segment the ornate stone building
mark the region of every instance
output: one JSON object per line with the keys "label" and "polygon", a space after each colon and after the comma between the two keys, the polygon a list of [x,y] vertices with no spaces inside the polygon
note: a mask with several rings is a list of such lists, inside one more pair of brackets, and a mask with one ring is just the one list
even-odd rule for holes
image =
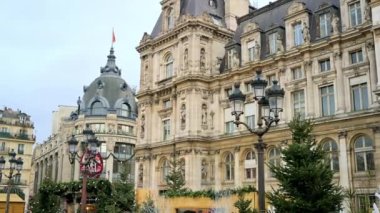
{"label": "ornate stone building", "polygon": [[[182,160],[187,187],[195,190],[211,188],[217,189],[230,188],[246,185],[257,185],[256,151],[252,146],[258,139],[243,127],[234,126],[228,99],[234,83],[238,83],[247,97],[245,105],[244,121],[254,128],[258,116],[257,105],[252,96],[250,82],[255,76],[255,71],[260,69],[268,81],[278,80],[281,87],[285,89],[284,111],[280,114],[281,122],[263,137],[267,145],[265,161],[277,164],[281,162],[281,147],[292,139],[287,124],[296,113],[315,122],[315,138],[328,151],[336,182],[355,193],[355,197],[343,203],[347,210],[350,201],[357,208],[361,208],[367,199],[372,199],[380,184],[380,113],[379,109],[380,77],[380,0],[346,0],[278,0],[260,9],[250,8],[248,0],[162,0],[162,11],[151,34],[145,33],[137,49],[140,54],[141,64],[140,90],[137,96],[139,104],[138,140],[136,148],[136,187],[149,190],[154,194],[166,189],[165,177],[170,170],[169,163],[172,157],[174,144],[177,156]],[[266,166],[265,170],[266,190],[276,187],[276,181]]]}
{"label": "ornate stone building", "polygon": [[0,175],[0,188],[5,189],[8,183],[9,179],[5,175],[9,175],[9,159],[8,153],[12,151],[16,152],[16,158],[22,157],[23,163],[23,167],[21,171],[21,175],[15,175],[18,171],[14,170],[13,176],[13,181],[14,185],[22,190],[25,195],[25,204],[27,204],[29,200],[29,193],[30,195],[29,185],[32,181],[31,171],[32,171],[31,165],[32,163],[32,148],[35,142],[34,129],[34,125],[29,115],[19,110],[16,111],[4,106],[4,109],[0,110],[0,156],[3,156],[5,161],[5,169],[2,171],[3,175]]}
{"label": "ornate stone building", "polygon": [[[118,179],[121,163],[126,161],[134,165],[132,158],[136,141],[136,130],[135,126],[137,114],[137,107],[135,99],[135,93],[121,76],[121,71],[115,64],[115,57],[113,47],[111,49],[106,66],[101,68],[99,77],[94,80],[89,86],[84,86],[84,93],[82,100],[78,98],[78,107],[59,106],[59,110],[53,113],[53,131],[51,136],[43,144],[39,144],[34,148],[33,165],[35,169],[35,174],[34,193],[38,189],[43,180],[47,178],[57,182],[68,182],[71,180],[78,180],[80,176],[79,164],[76,160],[74,165],[70,166],[68,148],[67,142],[73,134],[79,142],[84,141],[82,131],[88,125],[93,130],[97,138],[101,143],[99,150],[103,158],[104,169],[101,177],[109,179],[111,181]],[[133,180],[133,168],[130,178]]]}

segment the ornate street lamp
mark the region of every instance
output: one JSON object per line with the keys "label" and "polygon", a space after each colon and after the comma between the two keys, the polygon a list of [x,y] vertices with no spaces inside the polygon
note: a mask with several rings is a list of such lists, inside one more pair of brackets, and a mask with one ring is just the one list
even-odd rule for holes
{"label": "ornate street lamp", "polygon": [[[273,81],[272,87],[266,89],[268,82],[261,77],[261,71],[257,71],[256,79],[251,81],[251,85],[254,92],[254,99],[257,100],[258,106],[258,118],[257,123],[258,127],[254,129],[250,128],[246,123],[240,121],[240,116],[244,113],[243,108],[245,100],[245,95],[240,90],[238,84],[235,84],[233,93],[229,96],[230,104],[234,110],[230,113],[236,117],[234,123],[238,126],[241,124],[245,126],[250,132],[258,136],[258,142],[253,145],[256,147],[258,154],[258,180],[259,202],[259,213],[265,213],[265,192],[264,159],[264,152],[266,145],[263,141],[262,137],[269,130],[273,123],[277,124],[279,121],[279,113],[283,111],[283,98],[285,93],[283,89],[280,88],[277,81]],[[265,122],[265,126],[263,128],[263,121]]]}
{"label": "ornate street lamp", "polygon": [[[8,153],[9,157],[9,174],[4,174],[8,179],[7,190],[6,206],[5,213],[8,213],[9,211],[10,197],[10,193],[12,185],[12,178],[21,175],[22,165],[23,167],[23,161],[21,157],[20,156],[17,160],[16,158],[16,154],[12,148],[11,152]],[[0,174],[2,175],[3,173],[2,172],[5,168],[5,164],[6,162],[3,156],[1,156],[0,159]],[[18,171],[14,174],[14,170]]]}
{"label": "ornate street lamp", "polygon": [[[89,171],[90,164],[96,164],[101,163],[101,165],[103,161],[96,158],[99,157],[97,149],[99,146],[99,142],[95,136],[94,132],[90,128],[88,124],[86,128],[82,132],[86,140],[82,142],[82,154],[79,156],[77,147],[78,143],[79,143],[73,135],[68,142],[69,148],[69,160],[71,164],[74,164],[76,159],[79,160],[80,167],[82,174],[82,183],[81,206],[81,213],[86,213],[87,191],[87,182],[88,176],[94,171]],[[74,167],[72,167],[72,174],[74,173],[73,170]]]}

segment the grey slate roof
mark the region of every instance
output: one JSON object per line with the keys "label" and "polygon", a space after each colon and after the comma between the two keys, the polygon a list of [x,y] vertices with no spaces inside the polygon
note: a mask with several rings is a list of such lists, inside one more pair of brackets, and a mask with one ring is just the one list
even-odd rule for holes
{"label": "grey slate roof", "polygon": [[[275,27],[280,26],[284,27],[285,25],[284,19],[287,15],[288,8],[290,7],[293,2],[301,2],[305,3],[306,8],[310,10],[312,14],[319,9],[321,5],[326,3],[330,5],[333,5],[339,8],[340,7],[339,0],[279,0],[259,9],[239,19],[240,23],[236,31],[234,36],[234,40],[238,41],[240,44],[240,37],[243,31],[245,25],[250,22],[256,22],[264,32],[269,30]],[[311,22],[310,30],[310,34],[315,34],[315,23]]]}
{"label": "grey slate roof", "polygon": [[80,109],[85,112],[90,109],[92,103],[96,100],[104,100],[108,111],[115,111],[121,103],[128,103],[130,106],[133,114],[137,114],[137,107],[135,99],[135,95],[133,91],[129,86],[124,79],[121,78],[121,71],[116,65],[115,61],[116,57],[115,57],[113,48],[111,48],[108,58],[106,66],[101,68],[101,75],[92,82],[89,86],[84,88],[84,93]]}
{"label": "grey slate roof", "polygon": [[[210,1],[206,0],[181,0],[180,5],[180,15],[190,15],[195,17],[200,16],[205,12],[213,16],[216,16],[222,19],[222,23],[225,25],[224,16],[225,7],[224,0],[216,0],[217,4],[217,8],[210,7],[208,2]],[[151,38],[156,38],[162,32],[162,28],[164,19],[164,12],[166,11],[162,11],[155,25],[151,34]]]}

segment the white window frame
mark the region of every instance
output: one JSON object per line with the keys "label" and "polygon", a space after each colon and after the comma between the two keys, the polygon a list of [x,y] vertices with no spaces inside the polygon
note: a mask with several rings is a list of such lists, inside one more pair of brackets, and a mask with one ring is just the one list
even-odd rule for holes
{"label": "white window frame", "polygon": [[171,128],[170,130],[171,126],[170,119],[166,119],[162,121],[163,129],[163,138],[164,142],[165,140],[169,140],[171,135]]}
{"label": "white window frame", "polygon": [[291,69],[292,79],[295,80],[303,79],[304,77],[303,69],[299,66],[300,67],[295,67]]}
{"label": "white window frame", "polygon": [[303,44],[304,43],[303,32],[302,22],[298,22],[293,25],[293,33],[294,39],[293,37],[294,46],[299,46]]}
{"label": "white window frame", "polygon": [[[324,116],[330,116],[335,114],[335,104],[334,85],[325,85],[327,86],[320,87],[321,107],[321,115]],[[326,108],[326,110],[324,106],[328,107]]]}
{"label": "white window frame", "polygon": [[279,47],[276,46],[277,40],[277,32],[273,33],[272,33],[268,35],[269,49],[269,53],[271,54],[275,54],[277,52],[277,48]]}
{"label": "white window frame", "polygon": [[330,58],[325,58],[327,59],[319,60],[319,64],[320,72],[326,72],[331,70],[331,63]]}
{"label": "white window frame", "polygon": [[331,32],[331,13],[329,12],[325,13],[324,13],[319,16],[319,21],[320,33],[320,37],[323,38],[329,36],[330,36]]}
{"label": "white window frame", "polygon": [[362,49],[359,49],[355,51],[350,51],[349,54],[350,59],[349,59],[351,64],[355,64],[362,63],[364,60],[363,56],[363,52]]}
{"label": "white window frame", "polygon": [[[306,105],[305,98],[305,92],[302,88],[302,90],[299,90],[292,92],[293,104],[293,115],[297,115],[298,113],[303,119],[305,116],[305,111]],[[302,99],[303,97],[303,101]]]}
{"label": "white window frame", "polygon": [[348,13],[350,22],[350,26],[353,27],[357,26],[358,25],[362,24],[362,14],[360,2],[359,0],[348,5],[348,9],[349,11]]}

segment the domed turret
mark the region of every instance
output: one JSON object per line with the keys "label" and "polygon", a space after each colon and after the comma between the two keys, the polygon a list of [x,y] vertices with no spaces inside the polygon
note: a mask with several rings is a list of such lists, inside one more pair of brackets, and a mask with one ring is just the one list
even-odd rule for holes
{"label": "domed turret", "polygon": [[92,82],[88,87],[84,86],[84,92],[83,99],[80,103],[80,113],[83,113],[87,116],[95,115],[93,116],[105,115],[111,113],[115,113],[119,116],[135,119],[137,114],[137,107],[135,99],[135,95],[133,91],[123,78],[121,78],[121,71],[116,65],[115,61],[116,57],[115,57],[113,48],[111,48],[108,58],[106,66],[102,67],[100,71],[101,75]]}

